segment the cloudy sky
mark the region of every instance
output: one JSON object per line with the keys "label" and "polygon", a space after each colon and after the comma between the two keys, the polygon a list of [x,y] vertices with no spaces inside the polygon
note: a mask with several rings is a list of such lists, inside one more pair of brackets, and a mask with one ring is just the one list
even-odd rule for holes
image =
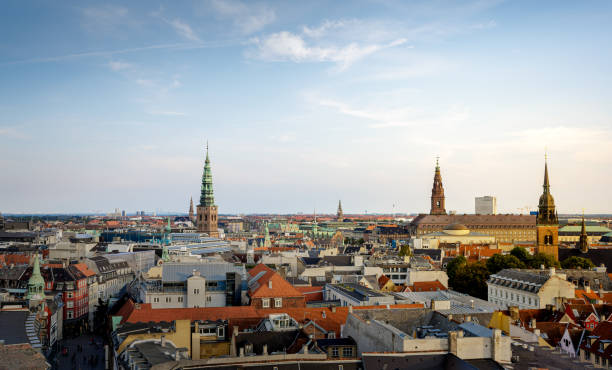
{"label": "cloudy sky", "polygon": [[474,212],[474,196],[497,195],[500,212],[516,213],[536,206],[543,177],[544,151],[548,151],[552,190],[560,212],[612,212],[612,42],[612,2],[538,1],[278,1],[199,0],[175,2],[2,1],[0,13],[0,212],[107,212],[112,210],[187,211],[189,196],[198,197],[206,140],[210,146],[216,200],[221,213],[280,212],[332,212],[341,198],[346,212],[428,212],[435,159],[439,154],[449,211]]}

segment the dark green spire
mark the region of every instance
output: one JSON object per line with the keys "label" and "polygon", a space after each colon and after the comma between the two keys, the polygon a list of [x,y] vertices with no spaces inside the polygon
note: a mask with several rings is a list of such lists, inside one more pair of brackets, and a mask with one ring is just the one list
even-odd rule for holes
{"label": "dark green spire", "polygon": [[208,143],[207,145],[206,152],[206,156],[204,170],[202,178],[201,194],[200,201],[200,206],[214,206],[214,199],[213,190],[212,175],[210,166],[210,162],[208,152]]}
{"label": "dark green spire", "polygon": [[40,270],[39,257],[36,253],[34,260],[34,262],[31,276],[28,282],[28,289],[26,299],[42,299],[44,296],[44,291],[45,283],[44,279],[41,274]]}

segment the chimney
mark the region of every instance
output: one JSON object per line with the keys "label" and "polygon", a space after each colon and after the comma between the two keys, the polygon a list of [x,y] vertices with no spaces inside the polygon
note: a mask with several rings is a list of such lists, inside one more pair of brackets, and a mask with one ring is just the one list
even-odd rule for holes
{"label": "chimney", "polygon": [[349,306],[349,313],[352,313],[353,311],[353,307],[351,306]]}
{"label": "chimney", "polygon": [[541,264],[540,267],[541,270],[544,270],[545,269],[545,265],[543,264]]}
{"label": "chimney", "polygon": [[335,313],[336,311],[336,306],[332,306],[331,309],[332,313]]}
{"label": "chimney", "polygon": [[591,289],[589,285],[585,282],[585,291],[586,293],[590,293],[591,291]]}
{"label": "chimney", "polygon": [[263,351],[262,349],[263,355],[268,355],[268,351],[267,344],[264,344],[263,347]]}
{"label": "chimney", "polygon": [[238,336],[239,332],[239,326],[233,326],[233,336]]}
{"label": "chimney", "polygon": [[136,303],[135,302],[134,307],[136,310],[140,310],[140,307],[141,309],[140,303]]}
{"label": "chimney", "polygon": [[304,354],[308,354],[308,348],[306,344],[305,346],[304,344],[303,349]]}
{"label": "chimney", "polygon": [[244,357],[244,347],[241,347],[239,350],[239,357]]}
{"label": "chimney", "polygon": [[165,335],[162,335],[160,340],[161,344],[161,347],[165,347],[166,343]]}
{"label": "chimney", "polygon": [[268,288],[271,289],[272,289],[272,280],[269,280],[268,283]]}
{"label": "chimney", "polygon": [[531,318],[530,323],[530,327],[534,329],[536,328],[536,324],[537,322],[535,318]]}

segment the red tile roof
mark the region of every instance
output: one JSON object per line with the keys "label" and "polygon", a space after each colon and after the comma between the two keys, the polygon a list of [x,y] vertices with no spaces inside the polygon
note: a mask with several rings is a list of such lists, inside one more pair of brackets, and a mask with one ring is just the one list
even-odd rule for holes
{"label": "red tile roof", "polygon": [[96,273],[88,268],[88,266],[84,263],[79,263],[72,265],[76,268],[81,272],[87,277],[93,276],[97,274]]}
{"label": "red tile roof", "polygon": [[447,290],[447,288],[441,283],[437,280],[434,281],[416,282],[415,282],[411,288],[412,293],[413,292],[424,292],[428,291]]}
{"label": "red tile roof", "polygon": [[301,297],[304,295],[294,287],[276,272],[264,264],[259,264],[247,272],[252,279],[262,272],[262,275],[257,279],[257,283],[249,289],[249,296],[252,298],[273,297],[277,298],[288,297]]}
{"label": "red tile roof", "polygon": [[379,290],[380,289],[382,289],[387,283],[390,279],[390,278],[383,274],[378,279]]}
{"label": "red tile roof", "polygon": [[[140,304],[138,309],[133,301],[129,300],[117,311],[117,316],[123,316],[121,323],[128,322],[155,322],[179,320],[228,320],[231,326],[235,325],[243,329],[255,325],[262,319],[273,313],[286,313],[300,323],[305,323],[312,320],[327,331],[333,331],[340,335],[341,326],[345,324],[349,311],[349,307],[337,307],[333,309],[327,307],[267,309],[256,309],[252,306],[234,306],[224,307],[190,308],[151,309],[151,304]],[[390,305],[390,309],[424,308],[423,304],[404,304],[402,305]],[[372,309],[387,309],[386,306],[365,306],[361,307],[353,307],[353,310]]]}
{"label": "red tile roof", "polygon": [[299,291],[304,295],[305,301],[305,302],[316,301],[322,301],[323,299],[323,287],[319,286],[295,286],[294,288]]}

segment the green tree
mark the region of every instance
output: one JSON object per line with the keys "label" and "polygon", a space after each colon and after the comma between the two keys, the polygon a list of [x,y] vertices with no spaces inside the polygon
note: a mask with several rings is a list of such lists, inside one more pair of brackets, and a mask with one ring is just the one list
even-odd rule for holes
{"label": "green tree", "polygon": [[487,300],[487,286],[486,282],[489,276],[489,272],[485,263],[483,262],[476,262],[467,264],[466,264],[458,268],[454,276],[454,282],[453,289],[459,292],[471,295],[471,296]]}
{"label": "green tree", "polygon": [[454,283],[456,271],[460,268],[466,265],[467,261],[465,257],[463,256],[458,256],[452,260],[448,263],[446,269],[447,275],[449,278],[449,285],[454,287]]}
{"label": "green tree", "polygon": [[525,264],[528,265],[532,257],[526,249],[522,247],[517,246],[511,250],[510,254],[518,259]]}
{"label": "green tree", "polygon": [[531,259],[529,264],[531,268],[537,269],[541,267],[543,264],[545,268],[555,267],[560,267],[560,265],[558,261],[552,256],[548,254],[540,253],[536,253]]}
{"label": "green tree", "polygon": [[525,268],[525,265],[520,259],[513,255],[509,255],[495,254],[485,262],[488,270],[490,274],[494,274],[504,269],[511,268]]}
{"label": "green tree", "polygon": [[399,254],[400,257],[409,256],[413,255],[408,244],[403,244],[405,245],[401,245],[400,249]]}
{"label": "green tree", "polygon": [[578,269],[576,268],[585,269],[589,269],[595,266],[594,265],[593,263],[590,259],[577,256],[573,256],[568,258],[561,262],[561,266],[565,269]]}

